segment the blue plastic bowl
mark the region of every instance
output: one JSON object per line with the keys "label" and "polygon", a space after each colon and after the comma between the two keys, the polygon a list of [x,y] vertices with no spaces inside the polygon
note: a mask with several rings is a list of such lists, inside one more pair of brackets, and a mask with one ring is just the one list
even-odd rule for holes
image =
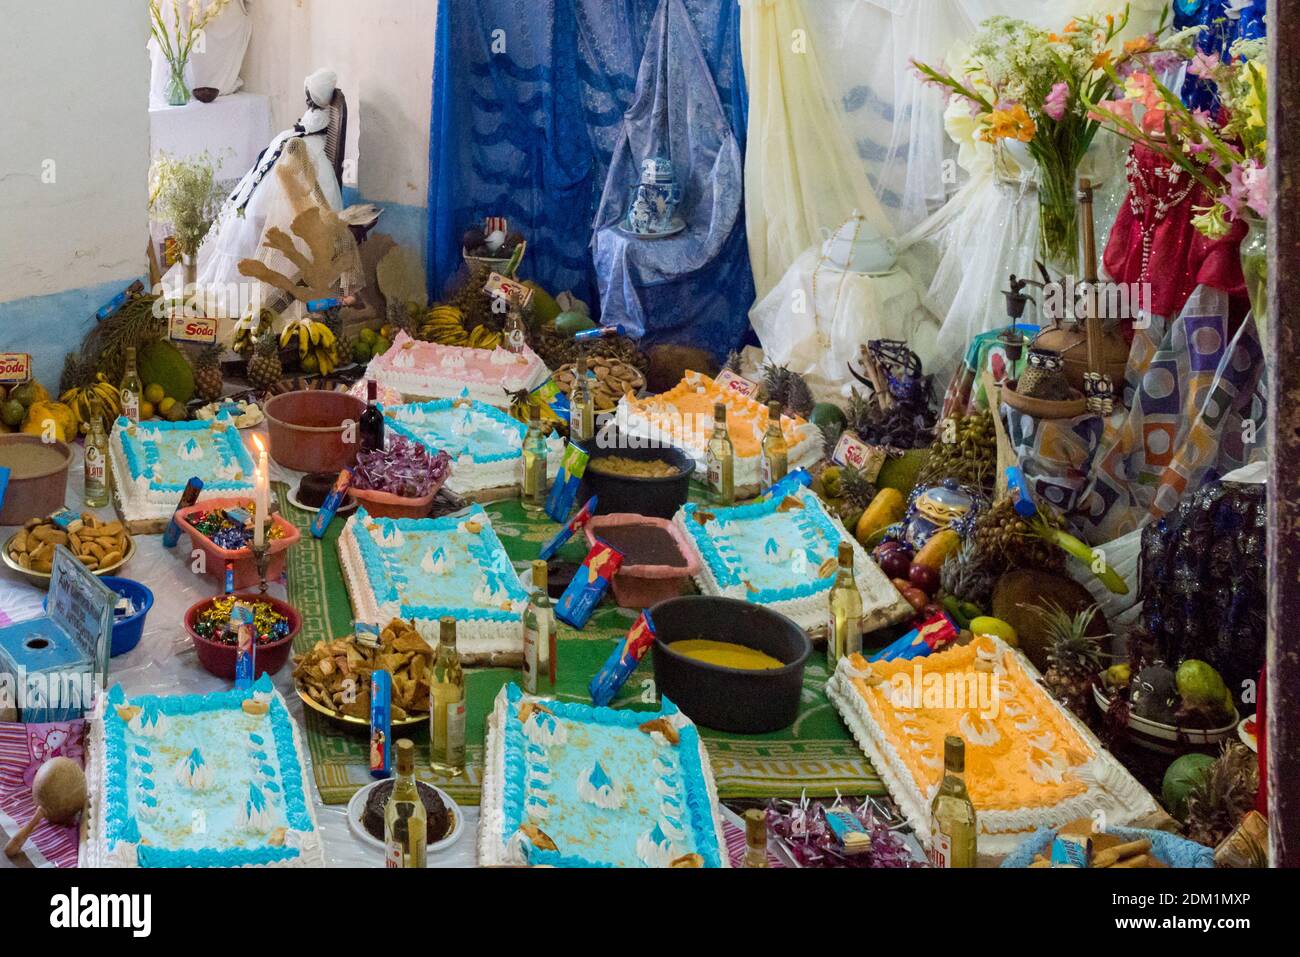
{"label": "blue plastic bowl", "polygon": [[[100,581],[119,595],[130,599],[137,610],[131,615],[115,620],[112,628],[110,656],[114,657],[131,651],[139,642],[143,634],[145,619],[154,602],[153,593],[148,587],[132,579],[112,576],[101,576]],[[43,608],[47,608],[48,598],[43,601]]]}

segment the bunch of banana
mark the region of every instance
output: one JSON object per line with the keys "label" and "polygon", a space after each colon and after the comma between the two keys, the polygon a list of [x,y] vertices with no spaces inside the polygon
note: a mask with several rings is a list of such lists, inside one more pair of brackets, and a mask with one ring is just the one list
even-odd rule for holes
{"label": "bunch of banana", "polygon": [[269,309],[261,309],[255,316],[251,313],[242,317],[236,321],[233,331],[232,347],[234,351],[245,358],[251,357],[254,351],[256,342],[267,329],[271,328],[276,314]]}
{"label": "bunch of banana", "polygon": [[113,420],[121,413],[121,408],[119,391],[107,379],[104,373],[98,372],[94,381],[86,385],[69,389],[60,396],[60,401],[71,409],[77,421],[79,434],[87,435],[94,417],[100,417],[106,430],[111,428]]}
{"label": "bunch of banana", "polygon": [[323,375],[329,375],[338,363],[336,348],[336,336],[325,324],[308,316],[287,324],[281,334],[279,342],[282,347],[290,345],[296,336],[298,345],[299,359],[304,372],[318,372]]}
{"label": "bunch of banana", "polygon": [[421,339],[445,345],[462,346],[469,345],[469,337],[464,327],[462,313],[457,307],[445,304],[438,304],[433,307],[419,325],[418,334]]}
{"label": "bunch of banana", "polygon": [[508,393],[510,400],[509,414],[518,421],[525,423],[530,422],[530,410],[535,405],[539,411],[539,419],[545,431],[550,432],[563,421],[543,396],[543,388],[531,392],[524,390],[513,391]]}
{"label": "bunch of banana", "polygon": [[474,348],[491,350],[497,348],[502,343],[502,336],[500,332],[489,329],[486,325],[479,325],[469,332],[467,344]]}

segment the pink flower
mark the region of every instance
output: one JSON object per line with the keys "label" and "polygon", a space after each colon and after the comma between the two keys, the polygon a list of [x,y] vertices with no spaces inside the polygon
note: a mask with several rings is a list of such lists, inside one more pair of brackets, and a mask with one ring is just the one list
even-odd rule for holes
{"label": "pink flower", "polygon": [[1055,84],[1043,103],[1042,109],[1045,114],[1055,121],[1061,121],[1067,113],[1069,94],[1068,84],[1062,81]]}
{"label": "pink flower", "polygon": [[1150,73],[1143,72],[1134,74],[1127,79],[1124,86],[1126,99],[1140,102],[1148,109],[1154,109],[1163,106],[1163,100]]}
{"label": "pink flower", "polygon": [[1090,118],[1105,122],[1111,116],[1132,124],[1134,120],[1134,101],[1128,100],[1104,100],[1096,104],[1096,109],[1090,112]]}
{"label": "pink flower", "polygon": [[1269,202],[1268,191],[1268,183],[1269,179],[1267,166],[1260,166],[1256,160],[1250,160],[1241,170],[1240,179],[1244,192],[1244,202],[1258,215],[1265,218],[1268,214]]}
{"label": "pink flower", "polygon": [[1205,78],[1211,77],[1221,64],[1220,56],[1216,53],[1206,53],[1199,50],[1189,65],[1187,71],[1189,75]]}
{"label": "pink flower", "polygon": [[1165,123],[1167,112],[1163,106],[1154,106],[1146,109],[1141,119],[1141,126],[1144,131],[1149,132],[1163,132],[1165,128]]}

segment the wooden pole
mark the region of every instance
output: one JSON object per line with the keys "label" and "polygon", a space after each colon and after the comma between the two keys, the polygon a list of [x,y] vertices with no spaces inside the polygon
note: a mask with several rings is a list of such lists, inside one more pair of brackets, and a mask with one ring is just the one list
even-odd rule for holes
{"label": "wooden pole", "polygon": [[1268,432],[1270,453],[1268,569],[1269,575],[1267,732],[1270,862],[1275,867],[1300,867],[1300,699],[1300,568],[1300,58],[1293,55],[1300,47],[1300,0],[1270,0],[1268,7],[1269,59],[1269,169],[1272,182],[1269,223],[1269,281],[1266,355],[1270,358]]}

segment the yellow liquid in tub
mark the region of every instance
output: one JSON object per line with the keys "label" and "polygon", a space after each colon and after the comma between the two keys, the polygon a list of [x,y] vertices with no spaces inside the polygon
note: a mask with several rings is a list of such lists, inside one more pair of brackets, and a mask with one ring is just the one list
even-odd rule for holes
{"label": "yellow liquid in tub", "polygon": [[770,670],[785,667],[785,663],[756,649],[735,643],[703,639],[694,639],[674,642],[670,644],[671,649],[682,656],[713,665],[743,670]]}

